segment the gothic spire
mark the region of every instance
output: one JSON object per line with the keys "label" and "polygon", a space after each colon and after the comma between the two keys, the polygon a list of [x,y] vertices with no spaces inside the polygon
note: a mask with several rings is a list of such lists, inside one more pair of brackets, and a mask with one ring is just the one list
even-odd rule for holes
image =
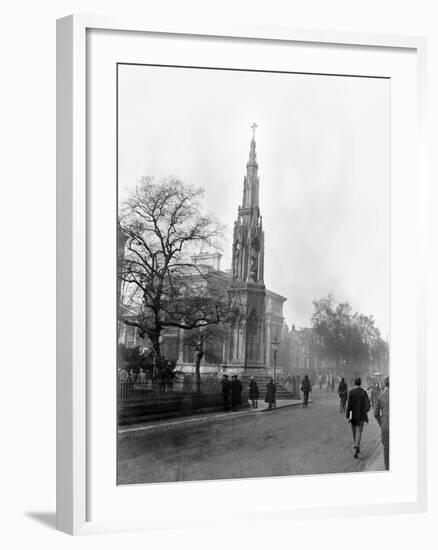
{"label": "gothic spire", "polygon": [[258,165],[256,155],[255,130],[257,126],[254,122],[251,127],[252,132],[249,158],[243,184],[243,198],[242,203],[238,210],[238,217],[234,226],[233,249],[232,280],[263,285],[264,245],[264,235],[259,205],[259,188]]}
{"label": "gothic spire", "polygon": [[251,127],[252,129],[252,138],[250,146],[250,150],[249,159],[247,164],[247,168],[253,166],[257,169],[258,167],[256,153],[255,131],[257,127],[257,123],[253,123]]}
{"label": "gothic spire", "polygon": [[259,204],[259,189],[258,166],[256,154],[255,129],[257,128],[257,124],[253,123],[251,127],[252,131],[252,137],[250,145],[250,150],[249,157],[246,168],[248,169],[244,181],[244,190],[242,206],[244,208],[258,208]]}

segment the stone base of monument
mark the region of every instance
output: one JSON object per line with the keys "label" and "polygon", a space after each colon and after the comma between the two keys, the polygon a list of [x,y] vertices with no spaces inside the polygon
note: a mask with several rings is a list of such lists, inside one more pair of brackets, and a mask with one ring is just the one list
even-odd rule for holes
{"label": "stone base of monument", "polygon": [[[242,384],[250,385],[249,384],[251,376],[256,380],[259,391],[259,400],[264,400],[265,398],[267,386],[270,381],[273,377],[268,374],[266,370],[264,372],[259,370],[257,371],[252,371],[240,377]],[[288,400],[293,398],[292,393],[284,386],[277,381],[275,385],[276,385],[276,400]]]}
{"label": "stone base of monument", "polygon": [[[259,366],[251,365],[246,367],[242,365],[224,365],[222,368],[222,373],[227,374],[230,378],[234,375],[238,376],[244,387],[244,393],[248,393],[248,387],[251,376],[256,380],[259,390],[259,400],[264,400],[266,393],[266,389],[268,382],[274,377],[269,374],[268,369],[264,366]],[[277,380],[276,385],[276,400],[299,398],[300,397],[299,393],[292,394],[292,391],[281,384]]]}
{"label": "stone base of monument", "polygon": [[[238,376],[243,385],[243,402],[249,393],[248,388],[251,376],[252,378],[253,376],[257,383],[259,391],[259,400],[265,400],[267,383],[274,377],[269,374],[268,369],[264,366],[258,366],[250,365],[245,368],[243,365],[232,364],[230,365],[223,365],[221,371],[222,374],[227,374],[230,379],[234,375]],[[299,392],[292,393],[292,388],[287,388],[277,381],[276,384],[276,400],[282,400],[299,399],[300,395]]]}

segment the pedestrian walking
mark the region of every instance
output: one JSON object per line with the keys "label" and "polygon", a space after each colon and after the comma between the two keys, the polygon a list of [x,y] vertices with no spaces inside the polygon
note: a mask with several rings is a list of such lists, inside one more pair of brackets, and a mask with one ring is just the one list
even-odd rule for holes
{"label": "pedestrian walking", "polygon": [[383,448],[385,469],[389,471],[389,377],[385,377],[384,384],[385,388],[382,393],[378,396],[374,410],[374,415],[381,428],[381,440]]}
{"label": "pedestrian walking", "polygon": [[355,387],[349,392],[346,416],[352,426],[353,442],[354,458],[359,458],[360,447],[364,424],[368,422],[368,413],[370,409],[370,402],[367,392],[361,388],[361,378],[359,377],[354,380]]}
{"label": "pedestrian walking", "polygon": [[333,392],[335,387],[335,380],[334,375],[331,375],[330,382],[330,386],[331,392]]}
{"label": "pedestrian walking", "polygon": [[343,377],[342,377],[339,383],[338,389],[338,393],[340,400],[340,412],[343,413],[346,411],[346,405],[348,394],[348,387]]}
{"label": "pedestrian walking", "polygon": [[249,397],[251,401],[251,406],[258,409],[258,405],[259,391],[257,383],[253,376],[250,378],[249,387]]}
{"label": "pedestrian walking", "polygon": [[323,382],[323,378],[321,373],[318,378],[319,389],[321,390],[322,388]]}
{"label": "pedestrian walking", "polygon": [[272,377],[270,380],[267,385],[266,389],[266,393],[265,402],[268,403],[268,408],[271,409],[275,407],[276,401],[276,386]]}
{"label": "pedestrian walking", "polygon": [[374,381],[373,380],[370,390],[369,394],[370,398],[371,407],[374,408],[376,404],[378,396],[380,395],[381,391],[382,391],[378,382]]}
{"label": "pedestrian walking", "polygon": [[242,398],[243,386],[241,382],[238,378],[238,376],[236,376],[237,385],[238,399],[238,405],[241,406],[242,404]]}
{"label": "pedestrian walking", "polygon": [[237,410],[238,406],[242,404],[242,398],[241,396],[243,387],[241,383],[238,379],[237,375],[233,375],[230,385],[231,393],[231,406],[232,410]]}
{"label": "pedestrian walking", "polygon": [[303,379],[301,386],[301,390],[303,393],[303,408],[307,408],[308,406],[309,393],[313,390],[312,389],[310,381],[308,375],[306,374]]}
{"label": "pedestrian walking", "polygon": [[230,397],[231,385],[229,380],[228,375],[224,374],[221,381],[221,387],[222,391],[223,401],[224,410],[228,412],[230,405]]}

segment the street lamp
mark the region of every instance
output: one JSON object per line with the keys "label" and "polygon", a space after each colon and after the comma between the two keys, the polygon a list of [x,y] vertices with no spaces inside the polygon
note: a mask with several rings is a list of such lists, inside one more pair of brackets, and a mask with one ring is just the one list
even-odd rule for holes
{"label": "street lamp", "polygon": [[279,343],[276,338],[271,344],[273,349],[274,365],[274,383],[276,383],[276,369],[277,359],[277,355],[279,348],[280,343]]}

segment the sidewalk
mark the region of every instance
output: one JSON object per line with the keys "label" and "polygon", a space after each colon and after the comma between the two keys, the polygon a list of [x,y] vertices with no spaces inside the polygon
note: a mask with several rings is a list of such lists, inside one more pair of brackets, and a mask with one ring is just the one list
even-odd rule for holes
{"label": "sidewalk", "polygon": [[[304,401],[297,399],[289,400],[277,400],[277,404],[275,408],[270,410],[267,403],[260,401],[258,408],[247,408],[237,411],[204,413],[189,415],[178,418],[167,419],[152,421],[144,421],[140,423],[127,426],[118,427],[118,436],[123,438],[137,435],[150,430],[161,428],[166,428],[186,424],[192,424],[198,422],[205,422],[212,420],[231,418],[236,416],[249,415],[257,413],[270,412],[283,408],[302,405]],[[308,403],[312,403],[311,399]]]}
{"label": "sidewalk", "polygon": [[376,450],[367,462],[365,466],[364,470],[369,471],[386,471],[384,465],[383,448],[379,440],[378,447],[377,445]]}
{"label": "sidewalk", "polygon": [[[300,399],[286,399],[282,400],[277,400],[275,409],[283,408],[293,406],[302,405],[303,401]],[[269,410],[269,405],[263,401],[258,401],[258,408],[250,408],[250,411],[255,412],[261,412]],[[309,399],[309,403],[312,403],[312,400]]]}

